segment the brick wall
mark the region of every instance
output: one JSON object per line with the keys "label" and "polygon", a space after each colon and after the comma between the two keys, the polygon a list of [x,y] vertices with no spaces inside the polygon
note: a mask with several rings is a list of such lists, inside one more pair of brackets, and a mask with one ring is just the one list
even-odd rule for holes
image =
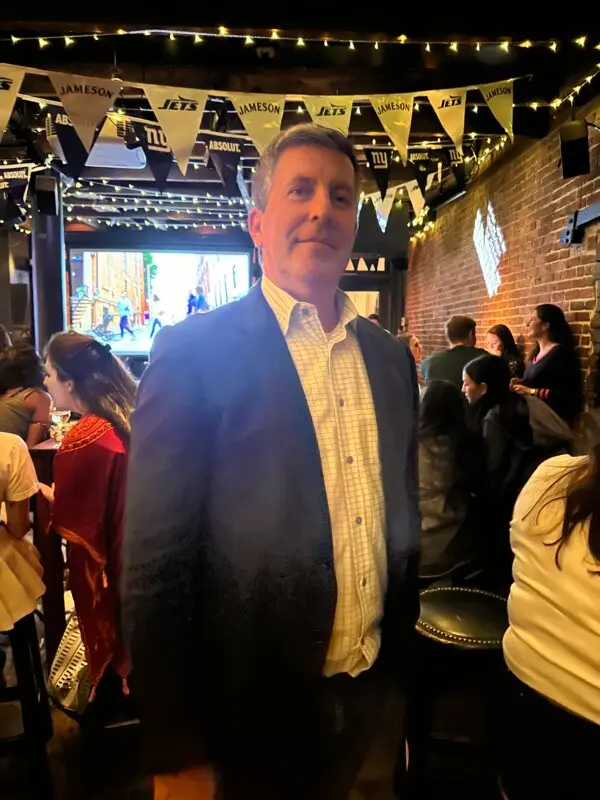
{"label": "brick wall", "polygon": [[[564,181],[561,174],[559,138],[556,132],[518,152],[509,154],[470,186],[465,196],[439,210],[435,228],[410,248],[406,316],[409,330],[418,336],[426,356],[444,347],[443,324],[451,314],[468,314],[478,322],[479,344],[485,347],[485,333],[491,325],[502,322],[510,326],[516,338],[525,334],[525,324],[532,308],[538,303],[551,302],[563,308],[577,335],[588,391],[593,385],[597,349],[600,344],[600,268],[597,243],[600,238],[600,224],[588,227],[582,245],[563,246],[559,241],[560,231],[566,227],[568,213],[600,200],[600,133],[590,129],[591,174]],[[490,201],[507,248],[499,264],[501,284],[496,295],[489,298],[473,240],[473,232],[477,210],[484,214]],[[599,123],[600,105],[586,109],[586,119]],[[595,312],[598,323],[597,343],[593,340],[590,322]]]}

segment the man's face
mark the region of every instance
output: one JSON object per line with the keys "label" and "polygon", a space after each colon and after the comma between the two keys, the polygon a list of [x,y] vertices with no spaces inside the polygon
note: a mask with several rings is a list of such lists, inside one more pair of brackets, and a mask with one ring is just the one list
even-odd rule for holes
{"label": "man's face", "polygon": [[255,245],[262,249],[263,268],[266,275],[283,288],[291,292],[312,286],[337,284],[348,263],[355,237],[356,223],[356,184],[354,170],[348,157],[341,153],[314,146],[299,146],[286,149],[278,159],[272,178],[268,200],[265,210],[252,209],[249,216],[249,229]]}

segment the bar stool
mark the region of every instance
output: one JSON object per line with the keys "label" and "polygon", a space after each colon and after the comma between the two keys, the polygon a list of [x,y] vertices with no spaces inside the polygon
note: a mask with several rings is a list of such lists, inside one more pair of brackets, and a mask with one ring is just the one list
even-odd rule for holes
{"label": "bar stool", "polygon": [[5,633],[9,641],[16,679],[16,685],[7,687],[0,683],[0,704],[19,704],[21,716],[21,730],[8,738],[0,738],[0,756],[20,751],[29,759],[32,765],[31,775],[36,791],[36,797],[49,798],[53,795],[46,746],[53,733],[50,706],[46,689],[39,648],[34,614],[32,613],[15,623],[13,629]]}
{"label": "bar stool", "polygon": [[[479,744],[474,736],[457,735],[457,731],[446,731],[444,737],[433,736],[435,713],[444,694],[461,687],[471,694],[476,687],[480,702],[484,707],[493,703],[501,689],[502,677],[505,671],[502,655],[502,638],[508,626],[506,599],[490,592],[475,588],[449,586],[425,589],[420,594],[421,609],[416,628],[418,635],[418,667],[415,685],[410,693],[407,711],[407,736],[409,755],[407,782],[410,797],[424,797],[423,787],[427,774],[428,758],[436,743]],[[490,734],[488,714],[484,714],[483,739],[486,743]]]}

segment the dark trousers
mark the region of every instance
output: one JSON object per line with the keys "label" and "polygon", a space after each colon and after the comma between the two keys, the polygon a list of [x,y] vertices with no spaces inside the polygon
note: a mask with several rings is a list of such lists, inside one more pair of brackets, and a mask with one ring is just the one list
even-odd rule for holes
{"label": "dark trousers", "polygon": [[151,338],[153,337],[156,329],[158,327],[159,329],[162,328],[162,324],[160,320],[156,317],[153,321],[151,332]]}
{"label": "dark trousers", "polygon": [[321,748],[315,760],[296,759],[296,752],[290,752],[284,763],[269,758],[270,752],[264,752],[263,764],[257,765],[257,774],[237,774],[232,770],[225,770],[219,800],[391,800],[402,796],[395,791],[395,781],[401,782],[404,765],[405,748],[403,734],[405,704],[403,694],[374,667],[356,678],[344,675],[323,679],[323,721],[330,726],[326,745]]}
{"label": "dark trousers", "polygon": [[531,800],[538,797],[547,800],[565,800],[596,797],[598,793],[597,779],[594,775],[594,759],[600,751],[600,726],[567,711],[536,692],[511,675],[509,702],[505,704],[500,747],[500,762],[502,787],[508,800]]}
{"label": "dark trousers", "polygon": [[127,316],[121,316],[119,323],[120,328],[121,338],[124,338],[124,334],[126,331],[131,334],[132,337],[135,337],[134,331],[130,328],[129,324],[129,320]]}

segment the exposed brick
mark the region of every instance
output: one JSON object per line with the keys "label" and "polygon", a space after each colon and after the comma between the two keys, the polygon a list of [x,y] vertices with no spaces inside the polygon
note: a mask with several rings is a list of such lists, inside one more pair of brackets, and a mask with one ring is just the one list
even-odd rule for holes
{"label": "exposed brick", "polygon": [[[594,136],[589,136],[597,155],[592,155],[592,174],[567,180],[562,179],[558,135],[555,131],[547,138],[512,156],[470,186],[467,195],[440,210],[434,230],[410,247],[406,316],[410,330],[419,336],[425,355],[444,347],[443,324],[451,314],[465,313],[477,320],[481,344],[488,328],[500,321],[510,326],[516,338],[528,347],[524,338],[527,320],[534,306],[543,302],[553,302],[564,309],[577,337],[584,372],[589,376],[596,367],[593,351],[600,346],[600,223],[587,228],[583,244],[568,247],[560,244],[559,234],[567,226],[567,214],[597,199],[600,188],[600,173],[597,165],[600,145]],[[497,222],[504,236],[506,251],[499,264],[501,283],[498,293],[492,297],[488,295],[473,240],[474,219],[479,208],[485,217],[488,203],[492,204]],[[587,113],[587,120],[593,117],[593,109]],[[600,106],[598,102],[596,117],[600,118]]]}

